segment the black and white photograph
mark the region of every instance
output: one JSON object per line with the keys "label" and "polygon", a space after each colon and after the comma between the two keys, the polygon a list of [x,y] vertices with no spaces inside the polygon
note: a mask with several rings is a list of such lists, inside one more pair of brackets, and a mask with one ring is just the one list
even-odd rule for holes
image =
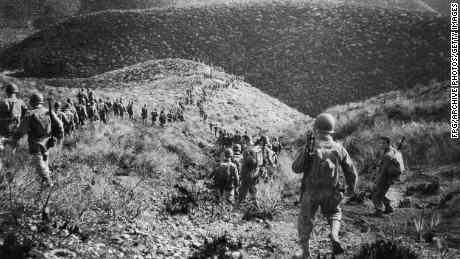
{"label": "black and white photograph", "polygon": [[460,150],[458,109],[459,91],[459,4],[457,0],[0,0],[0,259],[260,259],[460,259]]}

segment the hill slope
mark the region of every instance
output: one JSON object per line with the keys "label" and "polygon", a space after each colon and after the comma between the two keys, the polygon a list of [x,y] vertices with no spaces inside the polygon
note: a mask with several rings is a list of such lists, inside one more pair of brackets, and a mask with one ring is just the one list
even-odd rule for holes
{"label": "hill slope", "polygon": [[368,97],[385,91],[412,86],[416,83],[434,78],[444,79],[448,73],[447,45],[448,31],[447,20],[416,12],[344,5],[288,4],[256,4],[228,6],[176,9],[157,11],[136,11],[104,12],[72,18],[61,24],[38,33],[0,53],[0,66],[9,69],[23,68],[27,75],[46,77],[86,77],[151,59],[166,58],[179,58],[194,59],[221,66],[231,73],[243,75],[249,83],[292,106],[309,113],[316,113],[329,106]]}
{"label": "hill slope", "polygon": [[[217,206],[209,188],[210,174],[215,162],[216,139],[209,129],[207,122],[202,121],[195,105],[187,105],[185,111],[185,122],[168,123],[166,127],[143,125],[139,120],[140,108],[145,102],[149,109],[175,106],[185,94],[185,89],[191,89],[196,97],[204,90],[208,92],[204,107],[209,115],[209,120],[232,132],[236,129],[248,130],[249,134],[257,134],[263,128],[272,136],[282,135],[295,130],[298,137],[301,131],[297,129],[309,121],[308,117],[232,76],[216,69],[196,62],[176,59],[151,61],[86,79],[70,80],[42,80],[32,79],[22,80],[1,76],[1,80],[13,80],[20,83],[23,97],[29,96],[31,91],[53,92],[54,99],[74,98],[79,86],[93,87],[96,97],[121,98],[134,101],[137,122],[112,117],[109,124],[90,123],[65,140],[62,148],[52,150],[50,157],[53,181],[57,183],[56,189],[51,194],[49,203],[53,224],[41,223],[37,214],[44,197],[37,197],[37,187],[32,169],[24,159],[28,157],[26,145],[23,141],[14,154],[6,152],[8,163],[4,168],[18,172],[10,186],[14,196],[8,196],[2,182],[0,205],[1,211],[24,207],[27,212],[16,224],[11,221],[10,213],[0,213],[1,241],[16,236],[20,240],[32,240],[29,245],[39,254],[48,253],[55,247],[69,249],[82,258],[133,258],[137,256],[157,258],[172,257],[186,258],[203,245],[204,241],[224,231],[231,232],[246,244],[254,241],[252,234],[255,230],[262,235],[264,231],[263,224],[247,222]],[[41,229],[42,224],[48,225],[53,232],[30,230],[29,226],[37,226]],[[196,206],[183,201],[184,189],[188,192]],[[187,212],[172,212],[169,206],[187,207]],[[140,71],[149,77],[136,77]],[[0,246],[0,257],[7,248]],[[5,197],[13,197],[12,203]],[[227,217],[234,217],[230,223]]]}

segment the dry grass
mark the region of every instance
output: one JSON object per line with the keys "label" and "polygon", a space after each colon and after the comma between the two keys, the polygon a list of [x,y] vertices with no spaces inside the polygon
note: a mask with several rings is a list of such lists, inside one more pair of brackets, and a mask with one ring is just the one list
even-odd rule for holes
{"label": "dry grass", "polygon": [[352,103],[331,108],[327,110],[338,117],[337,137],[342,140],[349,151],[357,161],[360,168],[371,163],[379,151],[377,145],[379,136],[388,136],[396,143],[400,141],[402,137],[407,137],[403,147],[403,153],[409,166],[422,165],[439,165],[454,162],[460,160],[460,147],[456,141],[450,139],[450,128],[448,118],[448,91],[445,83],[433,83],[427,86],[421,86],[407,92],[397,91],[384,94],[360,103]]}

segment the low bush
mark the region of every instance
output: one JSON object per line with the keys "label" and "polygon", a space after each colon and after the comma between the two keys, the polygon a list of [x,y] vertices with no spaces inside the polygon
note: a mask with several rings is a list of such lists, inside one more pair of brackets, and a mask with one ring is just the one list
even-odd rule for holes
{"label": "low bush", "polygon": [[368,244],[363,245],[359,253],[351,258],[355,259],[385,259],[389,258],[396,259],[415,259],[419,258],[416,253],[409,248],[390,240],[385,240],[381,241],[377,241],[376,243]]}

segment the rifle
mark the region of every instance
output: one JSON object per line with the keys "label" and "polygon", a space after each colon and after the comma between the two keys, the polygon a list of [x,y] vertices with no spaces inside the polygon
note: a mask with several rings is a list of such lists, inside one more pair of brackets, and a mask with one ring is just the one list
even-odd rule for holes
{"label": "rifle", "polygon": [[48,102],[49,116],[51,124],[51,135],[49,139],[46,144],[46,148],[49,149],[55,146],[57,141],[57,137],[58,138],[62,137],[57,135],[60,135],[56,133],[55,130],[55,129],[59,126],[55,125],[55,120],[52,114],[53,110],[52,105],[52,92],[50,92],[50,94],[48,98],[47,99]]}
{"label": "rifle", "polygon": [[401,150],[402,148],[402,146],[405,140],[405,136],[404,135],[400,141],[397,146],[397,150]]}
{"label": "rifle", "polygon": [[304,153],[306,155],[304,164],[308,165],[308,167],[304,167],[303,177],[302,177],[300,193],[299,201],[297,202],[301,202],[306,187],[305,185],[308,175],[309,168],[311,163],[312,154],[314,149],[315,141],[312,130],[307,133],[307,144],[306,142]]}

